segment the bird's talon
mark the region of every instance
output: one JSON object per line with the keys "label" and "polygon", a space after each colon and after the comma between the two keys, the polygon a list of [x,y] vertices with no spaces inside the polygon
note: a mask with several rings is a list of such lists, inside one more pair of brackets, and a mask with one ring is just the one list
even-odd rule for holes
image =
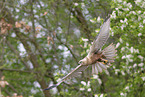
{"label": "bird's talon", "polygon": [[108,60],[105,60],[104,59],[103,64],[107,64],[108,62]]}

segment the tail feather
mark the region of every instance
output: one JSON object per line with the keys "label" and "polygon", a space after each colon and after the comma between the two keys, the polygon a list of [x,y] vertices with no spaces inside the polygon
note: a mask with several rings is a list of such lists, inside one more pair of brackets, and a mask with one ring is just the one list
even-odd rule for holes
{"label": "tail feather", "polygon": [[102,54],[107,58],[105,59],[112,63],[112,61],[113,63],[116,55],[117,50],[116,52],[115,48],[116,49],[114,45],[112,44],[109,45],[109,46],[105,48],[102,52],[104,52]]}
{"label": "tail feather", "polygon": [[95,64],[93,64],[92,67],[92,74],[95,74]]}
{"label": "tail feather", "polygon": [[107,68],[104,64],[100,63],[95,63],[97,64],[93,64],[92,67],[92,74],[98,74],[98,73],[103,71],[104,69],[108,69]]}
{"label": "tail feather", "polygon": [[102,69],[99,65],[100,64],[96,64],[96,65],[98,69],[98,71],[102,73],[103,70]]}
{"label": "tail feather", "polygon": [[99,62],[99,66],[104,69],[108,69],[107,68],[103,63]]}
{"label": "tail feather", "polygon": [[92,67],[92,74],[98,74],[98,67],[97,69],[96,64],[93,64]]}

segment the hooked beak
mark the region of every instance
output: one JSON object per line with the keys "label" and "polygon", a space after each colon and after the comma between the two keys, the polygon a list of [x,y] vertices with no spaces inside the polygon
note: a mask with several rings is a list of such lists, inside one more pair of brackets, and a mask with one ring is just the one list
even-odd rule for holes
{"label": "hooked beak", "polygon": [[78,63],[79,65],[83,63],[83,61],[81,59]]}

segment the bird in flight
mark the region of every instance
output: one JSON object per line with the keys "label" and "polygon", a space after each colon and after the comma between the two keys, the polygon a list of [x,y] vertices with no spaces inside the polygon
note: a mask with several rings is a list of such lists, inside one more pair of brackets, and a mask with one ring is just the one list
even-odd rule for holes
{"label": "bird in flight", "polygon": [[115,44],[110,44],[109,46],[102,50],[101,49],[106,42],[109,37],[110,27],[110,17],[108,17],[103,24],[97,36],[96,35],[96,39],[93,42],[92,47],[91,45],[90,50],[87,56],[81,60],[79,61],[79,65],[73,70],[64,77],[61,80],[61,81],[56,84],[49,87],[43,90],[49,90],[55,87],[56,87],[66,80],[79,75],[86,69],[90,66],[92,66],[92,74],[97,74],[102,71],[107,69],[107,66],[111,66],[111,63],[114,62],[115,56],[118,54],[115,54],[117,51],[114,45]]}

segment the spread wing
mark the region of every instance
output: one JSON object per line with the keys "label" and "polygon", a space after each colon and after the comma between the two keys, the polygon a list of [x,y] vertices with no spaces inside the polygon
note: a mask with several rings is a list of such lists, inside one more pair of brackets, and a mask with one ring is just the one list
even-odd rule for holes
{"label": "spread wing", "polygon": [[109,33],[110,29],[109,31],[110,25],[110,18],[108,18],[104,23],[101,28],[101,30],[100,30],[98,35],[95,37],[98,38],[94,40],[92,46],[90,48],[90,52],[88,53],[97,53],[102,47],[106,42],[109,37]]}
{"label": "spread wing", "polygon": [[86,65],[78,65],[76,68],[64,77],[61,79],[64,81],[68,79],[71,79],[72,77],[76,77],[80,75],[82,72],[83,71],[89,67]]}
{"label": "spread wing", "polygon": [[72,79],[71,78],[79,76],[82,72],[83,71],[89,67],[86,65],[80,65],[82,64],[79,65],[72,71],[64,77],[62,78],[60,82],[55,85],[51,86],[46,89],[43,90],[48,90],[58,86],[59,85],[63,82],[68,79]]}

